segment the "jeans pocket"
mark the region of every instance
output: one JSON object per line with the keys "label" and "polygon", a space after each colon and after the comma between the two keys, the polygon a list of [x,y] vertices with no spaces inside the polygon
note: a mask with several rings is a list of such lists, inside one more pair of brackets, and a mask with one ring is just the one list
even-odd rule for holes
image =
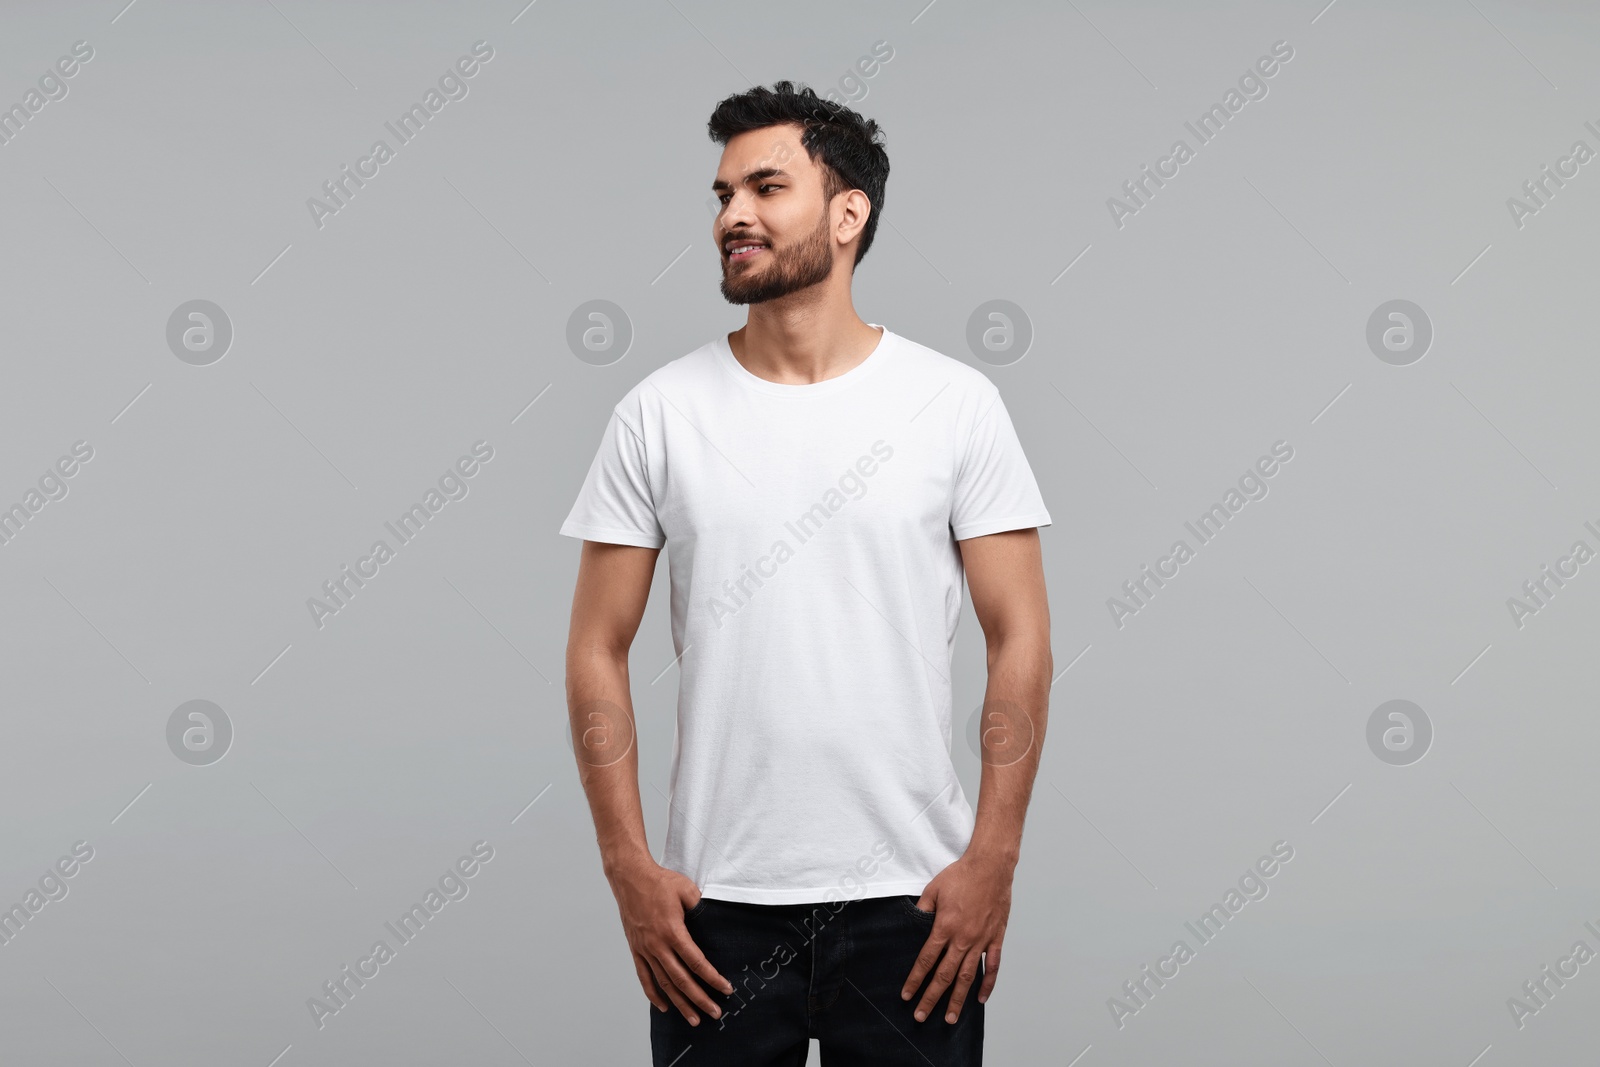
{"label": "jeans pocket", "polygon": [[917,896],[907,895],[903,898],[905,908],[910,914],[919,919],[929,923],[933,922],[936,916],[936,912],[926,911],[916,906]]}
{"label": "jeans pocket", "polygon": [[685,913],[685,919],[697,916],[706,908],[709,902],[710,898],[702,895],[700,901]]}

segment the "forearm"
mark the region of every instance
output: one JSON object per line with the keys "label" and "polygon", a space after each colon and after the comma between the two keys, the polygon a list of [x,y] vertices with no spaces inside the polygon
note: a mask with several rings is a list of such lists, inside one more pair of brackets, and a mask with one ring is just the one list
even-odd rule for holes
{"label": "forearm", "polygon": [[569,651],[567,666],[567,692],[570,725],[579,774],[595,826],[598,845],[607,879],[635,862],[655,863],[647,845],[638,780],[638,751],[636,725],[631,700],[627,655],[601,650]]}
{"label": "forearm", "polygon": [[1009,636],[989,646],[988,675],[984,705],[980,718],[981,783],[973,834],[966,853],[1014,868],[1018,861],[1025,814],[1040,761],[1048,716],[1048,702],[1053,663],[1047,634],[1026,633]]}

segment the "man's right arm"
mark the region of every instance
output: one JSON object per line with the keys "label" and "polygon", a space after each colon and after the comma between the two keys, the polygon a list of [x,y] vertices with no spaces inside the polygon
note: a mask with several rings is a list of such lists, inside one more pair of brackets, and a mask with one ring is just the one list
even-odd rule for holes
{"label": "man's right arm", "polygon": [[667,1011],[669,998],[693,1025],[699,1021],[694,1005],[716,1018],[721,1012],[693,975],[727,993],[733,989],[695,946],[683,923],[684,910],[698,902],[699,890],[688,877],[655,863],[647,845],[638,781],[638,754],[627,657],[646,605],[659,549],[584,540],[571,616],[566,661],[566,682],[570,724],[580,779],[592,813],[605,874],[611,884],[644,993],[659,1010]]}

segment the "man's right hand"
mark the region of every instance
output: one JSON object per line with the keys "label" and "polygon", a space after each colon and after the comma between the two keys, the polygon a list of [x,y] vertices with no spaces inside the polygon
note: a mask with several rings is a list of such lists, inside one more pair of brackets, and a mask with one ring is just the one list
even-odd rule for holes
{"label": "man's right hand", "polygon": [[728,995],[734,987],[711,964],[691,939],[683,919],[686,911],[698,904],[701,895],[692,880],[649,859],[618,869],[610,878],[624,930],[645,995],[658,1010],[667,1012],[669,999],[692,1025],[698,1025],[700,1011],[719,1019],[722,1011],[694,976]]}

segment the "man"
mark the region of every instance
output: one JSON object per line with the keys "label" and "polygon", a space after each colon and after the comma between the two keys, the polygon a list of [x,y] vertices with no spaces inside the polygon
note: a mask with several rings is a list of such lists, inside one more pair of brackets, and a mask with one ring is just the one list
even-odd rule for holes
{"label": "man", "polygon": [[[566,662],[574,744],[606,871],[647,999],[655,1067],[801,1067],[813,1037],[835,1065],[980,1065],[984,1005],[997,977],[1023,823],[1045,731],[1052,662],[1038,529],[1051,521],[997,388],[980,372],[855,315],[850,289],[854,268],[873,242],[889,167],[876,123],[783,80],[721,101],[708,125],[723,151],[713,188],[722,206],[713,226],[726,300],[750,306],[747,325],[653,371],[618,403],[562,533],[583,539]],[[657,865],[645,843],[627,661],[662,546],[667,547],[679,692],[665,859]],[[964,575],[989,648],[982,775],[976,816],[953,770],[951,664]]]}

